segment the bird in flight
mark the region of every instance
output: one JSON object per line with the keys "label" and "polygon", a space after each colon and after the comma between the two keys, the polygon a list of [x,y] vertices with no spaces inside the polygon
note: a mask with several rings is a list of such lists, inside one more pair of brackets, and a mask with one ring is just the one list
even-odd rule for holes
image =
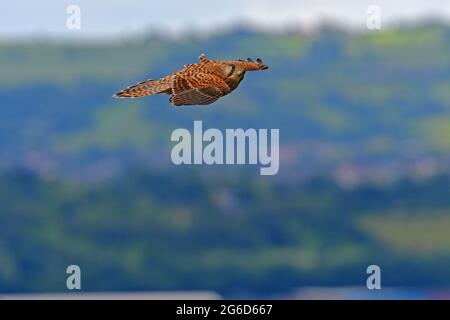
{"label": "bird in flight", "polygon": [[209,105],[236,89],[244,77],[246,71],[267,70],[268,66],[264,64],[259,58],[254,61],[249,58],[245,60],[210,60],[202,53],[199,58],[199,63],[185,65],[183,69],[156,80],[148,80],[127,88],[113,95],[114,98],[131,98],[142,97],[157,94],[171,94],[170,103],[176,106],[191,105]]}

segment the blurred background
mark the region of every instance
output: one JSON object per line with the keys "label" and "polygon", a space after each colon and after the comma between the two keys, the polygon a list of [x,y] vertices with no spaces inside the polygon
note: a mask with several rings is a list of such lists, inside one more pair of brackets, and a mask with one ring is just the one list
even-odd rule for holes
{"label": "blurred background", "polygon": [[[185,1],[99,1],[75,0],[71,2],[2,0],[0,4],[0,294],[66,293],[66,266],[74,264],[81,266],[83,292],[210,292],[212,297],[237,298],[450,298],[450,3],[446,1],[317,1],[229,1],[225,3],[200,1],[187,5]],[[204,128],[280,128],[280,171],[275,177],[260,176],[258,166],[174,166],[170,159],[170,132],[181,127],[192,129],[194,120],[203,120]],[[262,58],[271,68],[266,73],[249,73],[237,91],[209,107],[173,108],[165,95],[136,100],[113,100],[110,95],[125,87],[148,78],[158,78],[196,61],[201,52],[214,59]],[[377,293],[366,289],[366,267],[372,264],[380,265],[382,290]],[[68,5],[77,4],[81,10],[81,29],[72,31],[66,27]],[[375,4],[381,9],[381,30],[371,30],[366,26],[368,6]]]}

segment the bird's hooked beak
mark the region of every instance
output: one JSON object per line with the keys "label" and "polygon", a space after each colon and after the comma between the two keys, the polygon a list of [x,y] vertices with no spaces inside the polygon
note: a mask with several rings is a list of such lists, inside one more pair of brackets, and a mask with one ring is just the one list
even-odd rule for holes
{"label": "bird's hooked beak", "polygon": [[267,65],[263,64],[263,63],[262,59],[258,58],[257,57],[256,62],[259,66],[261,71],[262,70],[265,70],[269,68]]}

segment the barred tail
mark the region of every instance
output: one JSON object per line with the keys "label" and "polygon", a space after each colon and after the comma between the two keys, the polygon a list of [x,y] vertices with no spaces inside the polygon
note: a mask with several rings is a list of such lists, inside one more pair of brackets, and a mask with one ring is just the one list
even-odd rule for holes
{"label": "barred tail", "polygon": [[155,94],[162,93],[166,93],[171,94],[172,84],[172,80],[166,77],[161,79],[155,80],[150,79],[146,81],[141,82],[137,84],[122,90],[112,96],[115,98],[129,98],[142,97]]}

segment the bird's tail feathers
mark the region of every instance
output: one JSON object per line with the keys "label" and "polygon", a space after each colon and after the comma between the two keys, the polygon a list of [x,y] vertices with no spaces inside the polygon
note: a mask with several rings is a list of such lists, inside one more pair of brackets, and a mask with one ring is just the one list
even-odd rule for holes
{"label": "bird's tail feathers", "polygon": [[150,79],[124,89],[113,95],[114,98],[131,98],[142,97],[155,94],[162,93],[171,93],[172,81],[166,78],[155,80]]}

